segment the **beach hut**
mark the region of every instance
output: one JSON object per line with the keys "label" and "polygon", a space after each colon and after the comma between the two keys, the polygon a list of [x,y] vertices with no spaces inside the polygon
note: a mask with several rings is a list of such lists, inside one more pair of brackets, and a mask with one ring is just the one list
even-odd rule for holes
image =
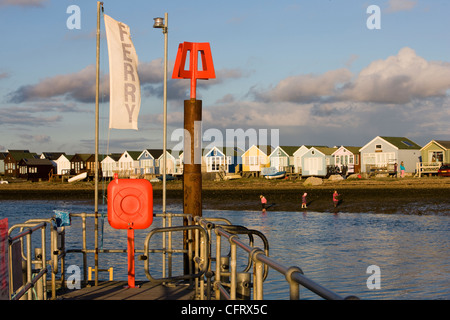
{"label": "beach hut", "polygon": [[424,146],[420,151],[421,155],[421,161],[417,165],[417,171],[419,175],[426,174],[430,175],[432,174],[436,174],[441,165],[450,163],[450,141],[440,140],[432,140]]}
{"label": "beach hut", "polygon": [[[86,160],[86,166],[87,174],[90,176],[95,177],[95,154],[91,154]],[[98,166],[99,174],[102,172],[101,167],[101,162],[104,158],[106,156],[99,154],[98,157]]]}
{"label": "beach hut", "polygon": [[24,158],[20,160],[18,165],[19,169],[19,178],[22,178],[34,182],[46,180],[48,181],[53,172],[54,168],[53,164],[50,160],[46,159],[34,158]]}
{"label": "beach hut", "polygon": [[236,173],[241,171],[242,169],[242,156],[244,152],[243,150],[238,147],[232,146],[228,147],[226,147],[222,148],[223,153],[228,157],[232,159],[228,166],[228,173]]}
{"label": "beach hut", "polygon": [[138,158],[142,152],[143,151],[125,151],[121,156],[118,161],[119,169],[119,175],[122,177],[130,177],[131,175],[135,175],[140,173],[139,166],[139,162]]}
{"label": "beach hut", "polygon": [[87,172],[87,160],[93,155],[91,154],[84,154],[76,153],[70,160],[71,165],[70,172],[71,175],[77,175],[84,172]]}
{"label": "beach hut", "polygon": [[389,167],[397,163],[397,169],[403,160],[406,169],[405,171],[410,173],[415,171],[417,162],[420,162],[421,152],[420,153],[421,146],[420,146],[406,137],[393,137],[377,136],[360,149],[361,159],[361,172],[370,172],[376,170],[389,170]]}
{"label": "beach hut", "polygon": [[184,164],[183,161],[183,157],[184,153],[182,151],[178,151],[172,150],[171,154],[175,159],[175,170],[174,175],[182,175],[183,173],[183,168]]}
{"label": "beach hut", "polygon": [[4,160],[5,168],[5,176],[14,177],[18,178],[19,176],[19,163],[21,159],[28,158],[26,159],[38,158],[37,154],[35,153],[29,152],[29,150],[7,150],[7,154]]}
{"label": "beach hut", "polygon": [[231,161],[231,157],[227,157],[221,149],[215,146],[211,148],[203,150],[202,163],[202,172],[206,172],[209,173],[222,171],[223,172],[228,172],[228,168]]}
{"label": "beach hut", "polygon": [[297,173],[302,173],[302,158],[304,154],[308,151],[310,147],[303,145],[297,149],[293,154],[294,160],[294,172]]}
{"label": "beach hut", "polygon": [[[176,159],[174,155],[173,156],[171,150],[166,150],[166,174],[168,175],[172,175],[176,173],[177,172],[176,167]],[[163,160],[163,152],[161,152],[161,154],[156,160],[156,174],[163,174],[163,166],[162,168]]]}
{"label": "beach hut", "polygon": [[0,175],[4,175],[5,171],[5,162],[4,162],[7,155],[7,152],[0,152]]}
{"label": "beach hut", "polygon": [[119,171],[119,166],[118,161],[122,155],[121,153],[111,153],[113,154],[106,155],[102,161],[101,162],[102,177],[107,178],[112,178],[114,177],[114,173],[118,173]]}
{"label": "beach hut", "polygon": [[243,151],[236,147],[220,147],[214,146],[211,148],[207,148],[203,150],[202,165],[202,172],[206,172],[208,173],[221,171],[227,173],[234,173],[240,171],[240,166],[241,164]]}
{"label": "beach hut", "polygon": [[361,167],[360,164],[360,153],[359,151],[361,147],[341,146],[332,154],[333,160],[334,158],[333,165],[338,168],[339,173],[351,174],[360,172]]}
{"label": "beach hut", "polygon": [[56,164],[56,172],[58,175],[62,175],[69,174],[71,169],[71,161],[74,156],[75,155],[69,155],[63,154],[55,160],[54,161]]}
{"label": "beach hut", "polygon": [[302,156],[302,176],[312,176],[325,177],[328,175],[329,167],[333,165],[332,156],[333,152],[335,152],[338,148],[322,147],[312,147]]}
{"label": "beach hut", "polygon": [[443,163],[447,164],[450,163],[450,141],[438,140],[432,140],[420,149],[422,159],[422,163],[437,163],[441,164]]}
{"label": "beach hut", "polygon": [[268,158],[268,154],[270,154],[272,150],[272,146],[262,146],[252,145],[249,149],[244,152],[241,157],[242,159],[242,172],[260,172],[262,168],[270,167],[270,162]]}
{"label": "beach hut", "polygon": [[156,164],[156,160],[163,154],[163,149],[144,149],[138,158],[139,162],[140,172],[142,174],[156,174],[157,168]]}
{"label": "beach hut", "polygon": [[290,172],[294,172],[294,153],[300,148],[293,146],[278,146],[269,154],[270,167],[274,167],[277,172],[283,171]]}

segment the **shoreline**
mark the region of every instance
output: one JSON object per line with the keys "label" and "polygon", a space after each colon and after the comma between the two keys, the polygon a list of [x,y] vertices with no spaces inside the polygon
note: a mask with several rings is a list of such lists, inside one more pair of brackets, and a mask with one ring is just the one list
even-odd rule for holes
{"label": "shoreline", "polygon": [[[203,210],[246,210],[257,211],[261,210],[259,195],[264,194],[270,204],[276,204],[267,211],[284,211],[303,212],[307,211],[328,212],[373,213],[395,213],[425,215],[450,215],[450,179],[445,178],[429,177],[431,178],[377,179],[344,180],[335,182],[324,180],[322,185],[316,186],[303,186],[304,180],[270,180],[254,178],[225,181],[203,181],[202,198]],[[13,182],[8,185],[4,184],[0,185],[0,200],[94,200],[94,182],[78,182],[74,184],[49,182]],[[182,205],[183,194],[181,181],[169,181],[167,185],[167,204]],[[160,205],[162,201],[162,183],[153,183],[154,203]],[[335,189],[339,192],[341,201],[336,210],[333,206],[332,195]],[[308,193],[307,201],[308,209],[301,209],[301,196],[304,191]],[[99,200],[106,193],[107,183],[99,183]]]}

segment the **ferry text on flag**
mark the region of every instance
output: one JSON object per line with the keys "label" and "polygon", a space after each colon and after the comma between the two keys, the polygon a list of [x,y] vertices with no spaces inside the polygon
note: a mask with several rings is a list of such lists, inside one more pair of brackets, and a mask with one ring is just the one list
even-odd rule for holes
{"label": "ferry text on flag", "polygon": [[120,129],[138,129],[137,123],[141,100],[140,89],[140,83],[137,72],[138,58],[133,44],[131,40],[130,30],[128,26],[106,15],[104,15],[109,57],[110,87],[110,119],[109,128]]}

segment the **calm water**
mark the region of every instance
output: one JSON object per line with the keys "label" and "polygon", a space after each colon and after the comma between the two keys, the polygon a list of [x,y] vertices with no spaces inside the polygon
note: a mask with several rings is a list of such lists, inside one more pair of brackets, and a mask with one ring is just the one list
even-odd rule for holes
{"label": "calm water", "polygon": [[[424,215],[426,216],[391,214],[373,214],[298,212],[268,212],[264,214],[254,211],[217,211],[205,210],[202,214],[206,217],[225,217],[234,224],[261,231],[268,238],[270,246],[270,256],[287,266],[299,266],[307,277],[343,296],[356,295],[363,299],[450,299],[450,216]],[[0,201],[0,219],[7,217],[10,225],[38,217],[47,218],[53,215],[53,210],[65,210],[73,213],[93,212],[93,206],[90,202],[74,201]],[[272,269],[264,284],[265,290],[265,299],[288,299],[288,288],[282,276]],[[119,248],[126,249],[126,231],[112,229],[105,218],[102,230],[103,237],[100,243],[104,249]],[[114,267],[114,278],[126,280],[127,255],[105,254],[100,256],[100,268]],[[66,248],[79,248],[81,236],[80,219],[73,219],[71,227],[67,228]],[[367,273],[367,268],[372,265],[379,266],[381,273],[381,289],[367,289],[367,280],[371,274]],[[142,249],[147,230],[136,230],[136,249]],[[143,270],[143,262],[136,260],[136,280],[147,280]],[[74,254],[67,258],[67,265],[74,264],[81,265],[81,254]],[[305,289],[301,289],[301,299],[321,299]],[[150,257],[152,271],[160,265],[160,255]],[[167,212],[181,212],[181,208],[168,205]],[[155,248],[161,248],[161,238],[155,237]],[[161,226],[160,218],[155,218],[152,228]],[[90,227],[90,242],[93,243],[93,227]],[[94,266],[93,257],[89,256],[89,265]],[[99,211],[106,214],[106,208],[102,205]],[[159,277],[160,273],[151,271],[153,277]],[[160,212],[161,208],[155,207],[155,213]],[[100,274],[100,279],[106,279],[106,275]],[[247,261],[242,261],[240,265],[245,266]],[[182,258],[175,256],[174,261]],[[174,273],[180,270],[175,268]]]}

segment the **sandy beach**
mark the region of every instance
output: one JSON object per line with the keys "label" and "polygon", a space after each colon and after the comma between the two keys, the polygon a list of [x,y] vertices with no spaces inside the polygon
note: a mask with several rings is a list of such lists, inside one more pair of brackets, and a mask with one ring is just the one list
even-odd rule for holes
{"label": "sandy beach", "polygon": [[[337,181],[323,180],[323,184],[318,186],[304,186],[304,180],[269,180],[258,178],[253,178],[224,181],[203,181],[202,200],[204,209],[229,210],[260,210],[259,194],[263,194],[267,199],[269,204],[274,204],[268,211],[301,211],[306,210],[322,212],[334,212],[332,211],[363,213],[390,213],[450,215],[450,178],[429,177],[415,178],[409,177],[404,179],[384,178],[356,179]],[[8,184],[0,184],[0,200],[13,199],[21,200],[42,199],[80,199],[85,200],[94,199],[94,182],[78,182],[73,184],[56,182],[26,182],[12,181]],[[182,181],[167,181],[167,203],[182,204]],[[162,196],[162,183],[153,183],[155,204],[160,204]],[[332,194],[334,190],[338,190],[340,202],[335,210],[332,201]],[[301,196],[304,192],[308,193],[307,201],[308,209],[301,209]],[[100,182],[99,187],[100,196],[106,195],[107,182]]]}

